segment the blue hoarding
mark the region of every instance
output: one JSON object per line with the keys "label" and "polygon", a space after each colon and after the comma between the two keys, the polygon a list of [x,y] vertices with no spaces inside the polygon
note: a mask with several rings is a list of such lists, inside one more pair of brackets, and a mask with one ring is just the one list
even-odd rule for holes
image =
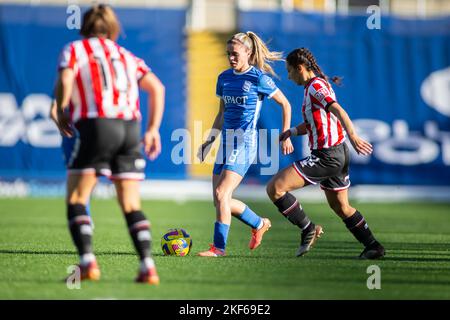
{"label": "blue hoarding", "polygon": [[[307,47],[312,51],[324,72],[330,76],[337,75],[343,77],[343,87],[334,86],[338,101],[350,115],[359,133],[369,139],[374,144],[374,153],[369,157],[352,156],[351,183],[381,184],[450,185],[450,17],[422,20],[401,19],[394,17],[381,17],[378,29],[369,29],[367,22],[369,16],[307,14],[299,12],[270,12],[240,11],[239,16],[239,30],[244,31],[252,30],[268,41],[272,50],[284,51],[286,55],[294,48]],[[298,87],[288,80],[284,63],[275,63],[275,69],[281,79],[274,79],[293,105],[293,123],[297,124],[302,121],[301,110],[303,87]],[[278,106],[266,102],[259,125],[264,128],[279,128],[281,119]],[[296,151],[294,155],[281,158],[280,167],[285,166],[309,153],[305,139],[297,138],[295,142]],[[259,166],[253,166],[251,173],[256,177],[259,173]],[[270,177],[261,177],[264,181]]]}
{"label": "blue hoarding", "polygon": [[[29,178],[65,178],[65,172],[60,147],[60,137],[55,127],[47,117],[56,76],[58,55],[65,44],[79,38],[78,29],[70,29],[74,18],[74,11],[67,7],[45,6],[0,5],[0,177],[5,179],[18,177]],[[186,176],[185,165],[174,165],[170,159],[170,139],[173,128],[184,127],[186,119],[185,76],[185,36],[184,32],[185,18],[185,10],[170,10],[141,8],[131,9],[115,8],[123,29],[117,43],[132,51],[136,56],[143,58],[166,86],[166,109],[161,129],[164,151],[156,161],[147,163],[146,174],[150,177],[164,177],[177,178]],[[141,94],[141,107],[145,122],[147,117],[147,94]]]}

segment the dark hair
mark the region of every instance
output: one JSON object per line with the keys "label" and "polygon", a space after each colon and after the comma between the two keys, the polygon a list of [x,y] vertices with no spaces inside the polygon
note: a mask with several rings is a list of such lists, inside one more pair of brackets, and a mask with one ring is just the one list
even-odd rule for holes
{"label": "dark hair", "polygon": [[[308,71],[312,71],[318,76],[329,82],[329,77],[325,74],[323,72],[317,63],[316,59],[311,52],[306,48],[297,48],[290,52],[287,57],[286,60],[289,65],[293,67],[297,67],[299,65],[304,65]],[[342,77],[332,76],[331,81],[340,86],[342,82]]]}
{"label": "dark hair", "polygon": [[110,39],[116,41],[117,38],[120,31],[120,24],[112,8],[108,5],[98,4],[100,5],[95,5],[85,12],[82,23],[80,34],[85,37],[100,36],[105,36]]}

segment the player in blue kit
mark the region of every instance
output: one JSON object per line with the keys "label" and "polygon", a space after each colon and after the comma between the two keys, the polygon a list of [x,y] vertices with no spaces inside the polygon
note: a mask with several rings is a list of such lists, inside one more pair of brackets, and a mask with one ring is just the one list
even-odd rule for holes
{"label": "player in blue kit", "polygon": [[[232,215],[252,228],[252,234],[249,246],[251,250],[255,249],[260,245],[263,235],[271,226],[270,220],[259,216],[244,203],[232,197],[234,190],[238,187],[250,166],[256,158],[257,148],[257,131],[256,126],[264,98],[273,98],[282,108],[282,131],[288,130],[291,122],[291,106],[286,98],[267,74],[275,74],[269,62],[282,60],[281,53],[270,51],[262,40],[254,32],[236,33],[227,43],[227,52],[230,68],[219,75],[217,82],[216,93],[220,100],[220,107],[208,139],[199,149],[198,156],[201,161],[205,158],[217,136],[218,131],[222,130],[222,140],[213,171],[213,185],[214,203],[216,210],[216,220],[214,230],[214,242],[207,251],[201,252],[197,255],[209,257],[224,256]],[[290,140],[285,140],[281,144],[283,154],[293,153],[293,147]]]}

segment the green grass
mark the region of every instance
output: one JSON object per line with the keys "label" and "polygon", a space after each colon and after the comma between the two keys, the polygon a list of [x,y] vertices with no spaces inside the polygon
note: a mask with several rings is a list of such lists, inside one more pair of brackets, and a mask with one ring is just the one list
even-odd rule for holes
{"label": "green grass", "polygon": [[[95,283],[83,282],[80,290],[69,290],[61,280],[67,275],[66,270],[69,265],[77,263],[77,256],[68,234],[63,201],[59,199],[1,199],[0,207],[0,299],[83,299],[106,298],[129,299],[450,299],[450,205],[417,203],[385,204],[354,204],[365,216],[376,236],[387,248],[387,256],[381,261],[361,261],[354,258],[363,249],[325,204],[305,204],[304,208],[315,221],[323,225],[325,233],[312,251],[302,258],[295,258],[299,237],[297,229],[283,218],[269,202],[248,202],[252,209],[272,219],[272,227],[266,235],[260,248],[251,253],[247,248],[250,235],[249,228],[234,219],[228,240],[227,257],[214,259],[195,257],[196,252],[206,249],[211,241],[215,214],[211,202],[193,202],[145,201],[143,207],[153,226],[154,254],[161,280],[161,286],[153,287],[133,283],[138,263],[116,202],[112,200],[93,200],[92,207],[95,224],[94,246],[102,273],[102,280]],[[184,227],[193,236],[193,251],[188,257],[164,257],[158,241],[166,230],[174,227]],[[365,273],[370,264],[377,264],[381,270],[381,290],[368,290],[366,284],[369,274]]]}

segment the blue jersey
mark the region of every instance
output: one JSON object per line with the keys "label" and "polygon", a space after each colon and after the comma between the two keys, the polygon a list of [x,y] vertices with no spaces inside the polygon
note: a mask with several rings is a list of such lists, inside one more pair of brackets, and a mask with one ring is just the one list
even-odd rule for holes
{"label": "blue jersey", "polygon": [[245,131],[255,129],[259,116],[263,99],[266,97],[270,98],[275,94],[278,89],[271,78],[255,67],[251,66],[247,71],[240,73],[236,72],[232,69],[228,69],[219,75],[216,88],[216,95],[223,99],[225,107],[224,116],[223,130],[230,129],[241,129]]}
{"label": "blue jersey", "polygon": [[220,175],[223,170],[228,170],[233,171],[244,177],[250,166],[256,158],[257,150],[257,143],[256,126],[259,116],[262,103],[265,97],[272,97],[278,89],[271,78],[255,67],[251,67],[243,73],[238,73],[231,69],[225,71],[219,75],[216,89],[216,93],[224,102],[224,121],[222,129],[222,142],[218,151],[215,165],[213,171],[214,175]]}

